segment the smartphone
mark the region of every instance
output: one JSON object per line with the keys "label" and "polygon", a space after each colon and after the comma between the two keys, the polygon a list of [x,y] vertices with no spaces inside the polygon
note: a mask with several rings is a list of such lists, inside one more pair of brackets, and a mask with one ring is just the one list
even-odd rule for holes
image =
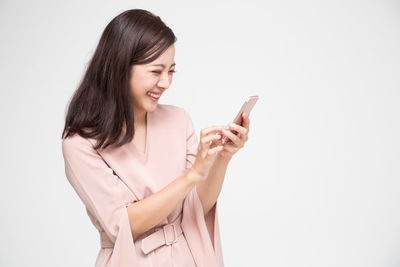
{"label": "smartphone", "polygon": [[[242,125],[242,114],[243,112],[247,114],[249,116],[251,111],[259,98],[258,96],[249,96],[243,104],[241,108],[235,118],[232,122],[239,125]],[[223,136],[222,140],[222,144],[225,144],[229,138],[225,136]],[[232,133],[237,134],[237,131],[231,129]]]}

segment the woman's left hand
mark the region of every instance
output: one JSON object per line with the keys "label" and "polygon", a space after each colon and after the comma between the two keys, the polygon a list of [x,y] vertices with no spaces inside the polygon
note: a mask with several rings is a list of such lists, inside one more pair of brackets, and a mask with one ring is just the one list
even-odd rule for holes
{"label": "woman's left hand", "polygon": [[[229,139],[223,145],[223,149],[217,153],[218,155],[224,157],[232,157],[239,149],[243,148],[245,143],[248,139],[249,126],[250,122],[247,114],[243,113],[242,114],[243,121],[242,126],[232,122],[228,124],[229,128],[221,132],[222,136],[225,136]],[[221,145],[222,143],[220,138],[215,145]],[[232,133],[231,130],[238,132],[237,134]]]}

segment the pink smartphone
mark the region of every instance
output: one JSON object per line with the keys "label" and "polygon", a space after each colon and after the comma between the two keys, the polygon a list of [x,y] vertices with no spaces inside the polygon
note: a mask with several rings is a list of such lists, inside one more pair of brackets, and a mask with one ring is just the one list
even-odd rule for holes
{"label": "pink smartphone", "polygon": [[[240,110],[233,121],[235,124],[242,125],[242,114],[244,111],[248,116],[259,98],[258,96],[249,96],[243,104]],[[222,144],[225,144],[229,137],[223,136],[222,140]],[[232,133],[237,134],[237,131],[231,129]]]}

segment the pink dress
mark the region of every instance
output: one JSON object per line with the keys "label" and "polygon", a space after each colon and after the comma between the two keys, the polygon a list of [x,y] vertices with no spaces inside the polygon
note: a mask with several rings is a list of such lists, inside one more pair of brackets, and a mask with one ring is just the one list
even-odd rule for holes
{"label": "pink dress", "polygon": [[83,138],[77,134],[62,141],[62,149],[65,165],[66,176],[86,208],[87,213],[92,223],[99,230],[100,248],[95,265],[96,267],[115,266],[131,267],[136,266],[151,267],[164,266],[189,267],[193,266],[218,267],[223,266],[223,261],[216,206],[205,216],[195,187],[175,210],[162,222],[155,228],[133,241],[126,207],[160,190],[182,174],[191,167],[194,162],[197,150],[198,141],[191,118],[185,109],[177,106],[162,104],[158,104],[156,110],[152,112],[147,112],[147,126],[146,149],[144,154],[135,147],[133,143],[126,144],[118,148],[94,149],[95,140]]}

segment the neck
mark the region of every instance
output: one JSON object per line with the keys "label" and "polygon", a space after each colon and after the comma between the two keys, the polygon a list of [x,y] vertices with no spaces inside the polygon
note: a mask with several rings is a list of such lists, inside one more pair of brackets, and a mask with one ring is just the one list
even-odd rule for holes
{"label": "neck", "polygon": [[142,126],[146,125],[147,121],[146,123],[146,113],[147,113],[146,111],[142,111],[134,110],[134,121],[135,127],[138,126]]}

